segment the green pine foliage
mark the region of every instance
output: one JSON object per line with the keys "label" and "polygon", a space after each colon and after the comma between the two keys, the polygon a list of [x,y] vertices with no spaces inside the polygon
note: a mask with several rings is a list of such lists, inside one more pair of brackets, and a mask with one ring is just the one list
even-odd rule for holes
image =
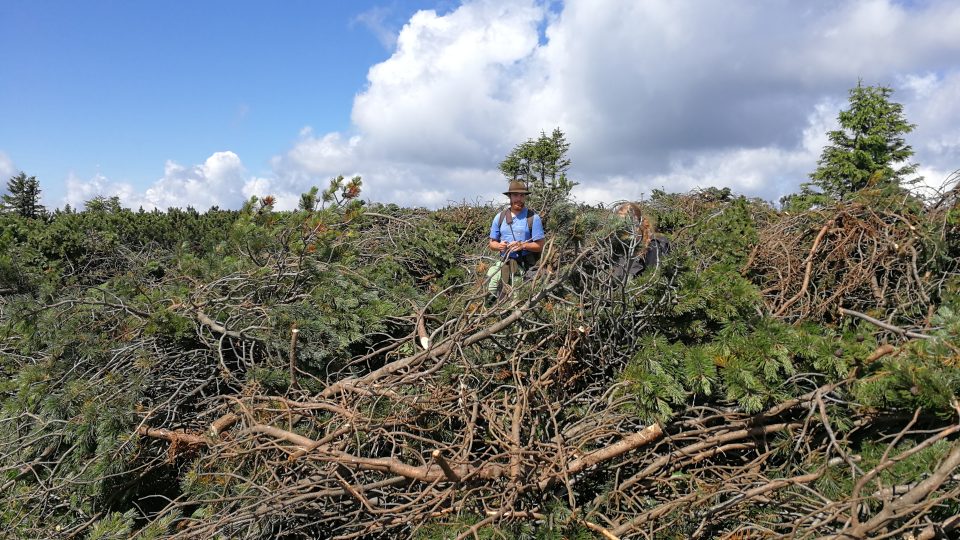
{"label": "green pine foliage", "polygon": [[916,173],[918,164],[908,162],[913,155],[913,148],[904,139],[916,126],[908,122],[904,116],[902,105],[891,100],[892,89],[885,86],[866,86],[859,84],[849,92],[849,108],[840,112],[838,118],[840,129],[828,132],[830,144],[824,148],[815,171],[810,174],[811,183],[804,185],[800,193],[786,197],[782,202],[786,210],[796,212],[815,207],[826,206],[837,200],[848,200],[858,192],[867,189],[883,192],[887,196],[901,194],[901,185],[917,182],[920,178],[908,178]]}
{"label": "green pine foliage", "polygon": [[39,182],[35,176],[27,176],[23,171],[10,178],[7,183],[7,193],[0,196],[0,207],[4,212],[11,213],[26,219],[39,219],[45,216],[46,210],[40,203],[40,193]]}
{"label": "green pine foliage", "polygon": [[549,136],[543,131],[537,139],[530,139],[516,146],[499,165],[500,171],[508,181],[523,181],[531,191],[528,206],[537,210],[543,215],[550,215],[555,205],[562,204],[568,199],[571,191],[578,183],[568,178],[567,173],[572,163],[568,155],[570,144],[562,130],[555,128]]}
{"label": "green pine foliage", "polygon": [[913,154],[912,148],[906,143],[903,136],[912,131],[915,126],[904,119],[902,105],[889,99],[893,92],[890,87],[879,87],[859,85],[850,91],[850,109],[839,112],[840,129],[827,133],[832,145],[825,148],[817,169],[811,176],[815,184],[828,194],[838,198],[871,185],[899,184],[916,171],[917,164],[908,164],[895,168],[899,164],[909,159]]}
{"label": "green pine foliage", "polygon": [[856,386],[856,399],[865,406],[877,409],[904,408],[909,410],[920,409],[937,413],[947,418],[956,416],[955,403],[960,391],[960,345],[960,315],[958,297],[951,295],[931,319],[931,323],[937,330],[931,332],[932,339],[914,341],[905,346],[899,354],[884,358],[869,370]]}

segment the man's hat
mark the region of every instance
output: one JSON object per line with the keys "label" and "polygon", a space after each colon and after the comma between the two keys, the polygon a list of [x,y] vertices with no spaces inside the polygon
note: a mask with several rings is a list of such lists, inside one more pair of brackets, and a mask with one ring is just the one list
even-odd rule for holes
{"label": "man's hat", "polygon": [[525,183],[518,181],[511,181],[508,190],[504,192],[504,195],[509,195],[512,193],[529,194],[530,192],[526,187]]}

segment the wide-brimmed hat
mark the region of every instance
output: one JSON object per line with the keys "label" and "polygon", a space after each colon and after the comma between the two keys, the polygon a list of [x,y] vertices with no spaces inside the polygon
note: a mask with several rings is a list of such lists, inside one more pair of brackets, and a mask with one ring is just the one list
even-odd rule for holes
{"label": "wide-brimmed hat", "polygon": [[512,193],[527,194],[531,193],[523,182],[519,181],[511,181],[509,185],[508,190],[504,192],[504,195],[509,195]]}

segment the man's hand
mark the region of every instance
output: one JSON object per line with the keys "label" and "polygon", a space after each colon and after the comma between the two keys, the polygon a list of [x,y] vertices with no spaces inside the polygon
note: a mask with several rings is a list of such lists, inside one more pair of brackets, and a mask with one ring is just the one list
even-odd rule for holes
{"label": "man's hand", "polygon": [[522,250],[524,242],[518,241],[513,241],[506,245],[506,248],[509,253]]}

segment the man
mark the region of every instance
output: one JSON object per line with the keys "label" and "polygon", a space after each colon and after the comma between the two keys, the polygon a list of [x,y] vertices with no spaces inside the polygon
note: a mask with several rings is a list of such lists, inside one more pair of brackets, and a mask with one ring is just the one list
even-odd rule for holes
{"label": "man", "polygon": [[536,263],[545,243],[545,236],[540,216],[526,207],[526,199],[529,192],[523,182],[513,181],[505,193],[510,199],[510,208],[495,215],[491,224],[489,248],[500,253],[500,260],[488,270],[488,293],[496,298],[500,284],[510,285],[517,274],[521,275]]}

